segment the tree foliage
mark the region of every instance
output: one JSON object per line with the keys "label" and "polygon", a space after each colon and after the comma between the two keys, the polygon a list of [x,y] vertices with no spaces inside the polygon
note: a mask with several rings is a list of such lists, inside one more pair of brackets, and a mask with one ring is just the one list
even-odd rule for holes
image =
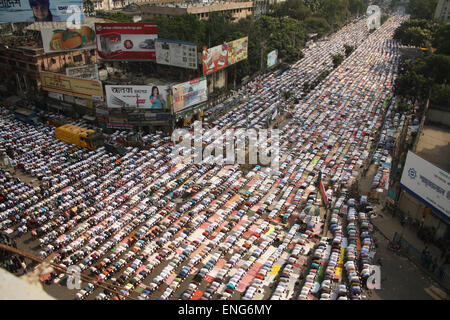
{"label": "tree foliage", "polygon": [[413,46],[420,47],[428,46],[433,39],[434,33],[436,29],[436,24],[423,19],[412,19],[414,20],[407,21],[401,24],[396,30],[394,34],[394,39],[399,41],[404,45],[409,45]]}
{"label": "tree foliage", "polygon": [[438,1],[439,0],[410,0],[409,3],[409,7],[410,13],[413,18],[423,19],[427,19],[429,20],[433,19],[436,8]]}
{"label": "tree foliage", "polygon": [[332,58],[334,68],[336,68],[344,61],[344,57],[340,54],[335,54],[337,55],[333,55]]}
{"label": "tree foliage", "polygon": [[95,10],[94,8],[94,4],[92,0],[84,0],[82,1],[83,7],[83,11],[88,15],[92,14]]}
{"label": "tree foliage", "polygon": [[365,13],[366,5],[360,0],[288,0],[284,3],[272,5],[272,13],[268,16],[262,16],[257,19],[251,16],[235,21],[230,13],[212,13],[207,20],[201,20],[192,15],[165,17],[156,17],[148,21],[157,22],[159,38],[195,42],[199,48],[204,46],[211,47],[221,44],[225,41],[231,41],[248,35],[249,39],[248,48],[248,59],[241,62],[235,70],[237,81],[262,69],[266,64],[267,54],[271,51],[277,49],[279,59],[284,62],[290,63],[303,58],[302,48],[307,40],[307,33],[317,33],[320,37],[325,35],[346,23],[351,16]]}
{"label": "tree foliage", "polygon": [[344,46],[345,52],[346,57],[348,57],[352,54],[355,49],[355,47],[354,46],[345,44]]}
{"label": "tree foliage", "polygon": [[401,68],[401,72],[394,85],[395,94],[404,99],[412,101],[414,103],[418,101],[425,102],[428,97],[431,89],[430,99],[432,103],[450,108],[450,89],[448,84],[450,77],[450,56],[446,55],[432,55],[417,60],[416,62],[406,61]]}
{"label": "tree foliage", "polygon": [[133,22],[133,18],[130,16],[121,12],[110,12],[106,13],[97,13],[98,16],[104,19],[113,21],[118,22]]}
{"label": "tree foliage", "polygon": [[439,54],[443,54],[450,55],[450,23],[445,23],[447,24],[441,24],[436,31],[433,38],[433,47],[437,48],[437,53]]}

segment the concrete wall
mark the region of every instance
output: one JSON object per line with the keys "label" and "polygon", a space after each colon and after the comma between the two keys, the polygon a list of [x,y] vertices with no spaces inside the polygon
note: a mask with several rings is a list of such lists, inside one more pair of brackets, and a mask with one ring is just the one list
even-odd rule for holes
{"label": "concrete wall", "polygon": [[[398,204],[398,208],[405,214],[410,218],[421,221],[422,217],[424,213],[425,204],[420,201],[406,191],[402,190],[400,196]],[[436,229],[435,240],[445,236],[448,226],[437,214],[432,211],[429,213],[425,213],[424,227],[428,227],[429,228],[433,227]]]}
{"label": "concrete wall", "polygon": [[450,127],[450,112],[438,109],[434,109],[430,108],[427,113],[426,120],[429,121],[436,123],[442,124]]}

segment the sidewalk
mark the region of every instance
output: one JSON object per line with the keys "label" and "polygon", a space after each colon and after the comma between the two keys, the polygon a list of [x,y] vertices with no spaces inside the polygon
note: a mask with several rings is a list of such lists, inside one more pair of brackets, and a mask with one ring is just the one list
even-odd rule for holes
{"label": "sidewalk", "polygon": [[[374,219],[372,219],[372,223],[375,227],[379,229],[380,233],[390,240],[393,240],[394,236],[396,232],[401,235],[406,241],[416,248],[421,251],[427,246],[430,253],[433,258],[437,257],[439,264],[443,261],[439,258],[441,257],[441,250],[432,244],[427,244],[425,245],[423,241],[419,239],[415,231],[408,226],[402,227],[398,217],[393,217],[392,214],[386,211],[382,211],[378,206],[373,206],[377,208],[376,212],[382,213]],[[450,265],[448,264],[442,267],[447,274],[450,274]]]}

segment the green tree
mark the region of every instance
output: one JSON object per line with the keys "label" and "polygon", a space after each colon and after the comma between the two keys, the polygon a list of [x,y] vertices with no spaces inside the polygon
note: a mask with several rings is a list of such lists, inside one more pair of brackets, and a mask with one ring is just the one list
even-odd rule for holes
{"label": "green tree", "polygon": [[360,0],[349,0],[349,7],[350,13],[354,16],[359,16],[365,14],[367,10],[367,4]]}
{"label": "green tree", "polygon": [[108,13],[101,15],[100,15],[103,19],[108,20],[110,20],[116,22],[133,22],[133,18],[132,17],[121,12],[112,12],[114,13],[109,12]]}
{"label": "green tree", "polygon": [[412,19],[414,20],[407,21],[403,23],[395,30],[394,34],[394,38],[400,42],[404,45],[410,45],[419,47],[426,46],[433,40],[433,36],[436,29],[436,25],[435,24],[423,19]]}
{"label": "green tree", "polygon": [[447,108],[448,111],[450,111],[450,85],[444,84],[440,85],[435,85],[432,92],[431,99],[430,99],[432,104],[443,107]]}
{"label": "green tree", "polygon": [[308,33],[317,33],[320,37],[325,35],[329,33],[331,29],[331,28],[327,20],[321,17],[309,17],[305,19],[304,24],[306,29]]}
{"label": "green tree", "polygon": [[336,68],[344,61],[344,57],[340,54],[335,54],[337,55],[333,55],[332,58],[334,68]]}
{"label": "green tree", "polygon": [[326,19],[329,23],[333,32],[341,26],[345,24],[347,17],[349,3],[348,0],[321,0],[321,6],[320,13],[322,17]]}
{"label": "green tree", "polygon": [[88,16],[92,14],[95,10],[94,9],[94,4],[92,0],[83,0],[82,5],[83,3],[83,10]]}
{"label": "green tree", "polygon": [[193,42],[197,44],[197,46],[201,48],[203,45],[207,45],[205,37],[205,31],[206,29],[205,22],[199,19],[193,15],[187,14],[187,15],[164,17],[156,17],[153,19],[146,21],[156,22],[158,26],[158,37],[162,39],[185,41]]}
{"label": "green tree", "polygon": [[445,23],[447,24],[441,24],[438,28],[434,35],[433,44],[433,46],[437,49],[437,53],[443,54],[450,55],[450,23]]}
{"label": "green tree", "polygon": [[354,52],[355,48],[354,46],[349,45],[345,44],[344,46],[345,52],[346,57],[348,57]]}
{"label": "green tree", "polygon": [[409,3],[409,7],[412,18],[426,19],[431,20],[433,19],[436,8],[438,1],[439,0],[410,0]]}

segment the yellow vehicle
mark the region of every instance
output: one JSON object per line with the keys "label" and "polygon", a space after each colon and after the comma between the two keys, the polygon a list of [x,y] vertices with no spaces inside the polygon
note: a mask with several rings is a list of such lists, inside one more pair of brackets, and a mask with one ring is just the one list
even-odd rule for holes
{"label": "yellow vehicle", "polygon": [[102,135],[98,132],[94,130],[82,128],[78,126],[71,124],[65,124],[55,129],[54,133],[56,138],[62,141],[67,143],[76,145],[83,148],[87,148],[93,150],[99,147],[104,145],[104,139]]}

